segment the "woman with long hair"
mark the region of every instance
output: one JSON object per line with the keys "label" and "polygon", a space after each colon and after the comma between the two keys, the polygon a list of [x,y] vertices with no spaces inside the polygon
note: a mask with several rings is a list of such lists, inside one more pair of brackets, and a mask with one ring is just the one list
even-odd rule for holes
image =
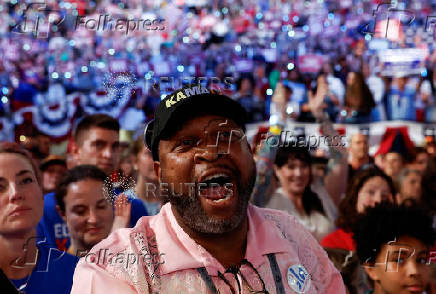
{"label": "woman with long hair", "polygon": [[69,293],[72,285],[72,279],[76,261],[75,257],[46,246],[42,237],[37,235],[37,226],[43,214],[43,197],[40,172],[30,153],[16,143],[0,142],[0,253],[0,268],[17,290],[28,294],[35,293]]}
{"label": "woman with long hair", "polygon": [[332,201],[329,197],[321,197],[311,189],[312,179],[312,173],[311,169],[312,161],[310,154],[307,147],[300,147],[289,146],[278,148],[274,164],[274,170],[280,182],[280,186],[271,198],[266,207],[276,209],[283,210],[293,215],[319,240],[332,231],[334,227],[334,205]]}
{"label": "woman with long hair", "polygon": [[347,115],[345,119],[345,123],[362,123],[369,122],[372,109],[375,105],[375,102],[372,94],[368,86],[365,81],[363,74],[360,72],[350,72],[347,76],[346,90],[345,97],[345,107],[347,111]]}
{"label": "woman with long hair", "polygon": [[366,208],[375,206],[378,203],[385,201],[394,202],[395,189],[391,178],[378,168],[374,167],[369,167],[358,172],[351,180],[351,182],[347,189],[346,195],[339,205],[339,216],[336,222],[338,229],[324,238],[321,242],[321,246],[328,248],[337,248],[351,251],[355,251],[355,244],[352,238],[352,229],[359,215],[363,214]]}

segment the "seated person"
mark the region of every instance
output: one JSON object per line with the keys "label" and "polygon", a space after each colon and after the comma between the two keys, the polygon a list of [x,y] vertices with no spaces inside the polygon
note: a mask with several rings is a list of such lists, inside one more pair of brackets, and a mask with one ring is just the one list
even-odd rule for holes
{"label": "seated person", "polygon": [[[43,196],[39,169],[29,153],[16,143],[0,142],[0,246],[1,250],[0,261],[0,268],[7,277],[19,291],[23,291],[28,294],[51,293],[65,294],[70,293],[75,265],[77,259],[73,256],[49,247],[42,238],[38,238],[36,231],[37,225],[43,214]],[[1,288],[2,293],[7,289]]]}
{"label": "seated person", "polygon": [[432,218],[423,211],[415,206],[396,206],[392,204],[384,203],[368,209],[365,215],[361,216],[356,224],[353,237],[356,243],[356,251],[360,261],[363,265],[372,285],[373,289],[370,293],[378,294],[429,293],[430,281],[430,263],[434,257],[429,256],[429,250],[435,241],[435,231],[432,225]]}
{"label": "seated person", "polygon": [[[70,170],[61,180],[55,194],[58,205],[57,208],[60,215],[67,225],[71,240],[71,244],[68,249],[68,253],[79,256],[83,255],[88,251],[96,244],[109,235],[113,226],[114,220],[114,212],[107,196],[103,194],[103,186],[105,182],[106,176],[104,172],[96,167],[91,165],[79,165]],[[117,222],[118,227],[127,227],[130,218],[124,218],[124,223]],[[126,204],[127,214],[130,208]],[[120,208],[120,205],[116,205],[116,210]]]}

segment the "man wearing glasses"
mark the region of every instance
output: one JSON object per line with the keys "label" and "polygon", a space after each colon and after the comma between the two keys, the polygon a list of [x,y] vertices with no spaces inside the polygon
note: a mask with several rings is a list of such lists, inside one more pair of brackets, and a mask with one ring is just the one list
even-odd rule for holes
{"label": "man wearing glasses", "polygon": [[72,294],[93,293],[286,293],[345,293],[341,277],[317,242],[298,222],[294,217],[280,211],[258,208],[248,203],[256,178],[256,169],[250,147],[245,136],[245,111],[238,103],[227,97],[208,90],[198,85],[188,85],[163,99],[156,111],[155,120],[148,125],[145,131],[145,143],[152,152],[155,170],[160,182],[159,188],[161,196],[168,196],[169,201],[156,216],[141,218],[133,229],[118,230],[93,248],[87,256],[81,259],[75,273]]}

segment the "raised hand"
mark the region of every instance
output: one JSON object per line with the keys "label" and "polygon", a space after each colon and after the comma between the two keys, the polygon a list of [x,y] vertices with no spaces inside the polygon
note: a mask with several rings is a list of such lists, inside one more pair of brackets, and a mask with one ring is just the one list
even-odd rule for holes
{"label": "raised hand", "polygon": [[309,101],[308,105],[310,110],[315,117],[315,118],[319,118],[323,116],[323,112],[324,110],[327,106],[324,102],[325,97],[328,93],[329,89],[327,82],[324,76],[322,75],[318,77],[317,82],[317,90],[315,94],[312,93],[312,91],[309,91]]}
{"label": "raised hand", "polygon": [[124,228],[128,227],[130,221],[131,213],[131,202],[129,201],[127,196],[123,193],[119,195],[118,195],[114,203],[114,219],[112,228],[112,232],[120,228]]}

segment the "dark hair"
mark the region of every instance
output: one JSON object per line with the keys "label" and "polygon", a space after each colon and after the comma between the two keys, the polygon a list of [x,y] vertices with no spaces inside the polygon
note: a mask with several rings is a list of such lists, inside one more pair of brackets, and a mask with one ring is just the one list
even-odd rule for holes
{"label": "dark hair", "polygon": [[432,217],[424,210],[417,206],[410,206],[402,205],[398,206],[394,204],[385,202],[369,208],[366,210],[365,214],[359,216],[358,220],[353,228],[354,233],[353,237],[356,243],[356,252],[361,263],[373,263],[382,248],[382,245],[404,236],[412,237],[420,241],[430,248],[436,239],[435,231],[432,225]]}
{"label": "dark hair", "polygon": [[64,199],[67,193],[68,187],[71,183],[75,183],[84,180],[89,179],[93,179],[104,183],[107,177],[105,173],[94,165],[79,165],[68,171],[62,178],[55,192],[55,196],[57,201],[57,203],[62,211],[65,211],[65,206]]}
{"label": "dark hair", "polygon": [[243,74],[236,82],[237,91],[238,90],[240,90],[242,83],[242,81],[246,79],[249,80],[250,83],[253,88],[255,85],[255,81],[253,76],[251,75],[253,74]]}
{"label": "dark hair", "polygon": [[369,113],[375,105],[374,99],[372,94],[368,86],[365,81],[363,74],[360,72],[352,72],[355,74],[355,78],[354,82],[350,85],[346,85],[345,101],[345,105],[355,110],[360,111],[364,113]]}
{"label": "dark hair", "polygon": [[422,177],[422,182],[421,180],[422,186],[422,202],[431,210],[435,211],[436,209],[436,197],[434,197],[434,196],[436,192],[436,157],[431,157],[429,160],[427,167]]}
{"label": "dark hair", "polygon": [[305,163],[309,166],[310,173],[310,177],[309,184],[305,188],[303,193],[302,200],[303,207],[306,213],[309,214],[314,210],[319,212],[324,215],[326,215],[322,203],[320,199],[316,193],[311,190],[310,184],[312,180],[312,172],[311,170],[312,160],[311,156],[307,147],[293,146],[292,144],[288,146],[282,146],[278,148],[274,163],[277,167],[281,168],[283,165],[287,164],[290,159],[294,159],[299,160]]}
{"label": "dark hair", "polygon": [[87,131],[94,127],[110,130],[118,132],[120,128],[119,122],[111,116],[104,114],[95,114],[93,115],[85,116],[78,124],[75,129],[74,136],[74,140],[77,145],[81,140],[82,135]]}
{"label": "dark hair", "polygon": [[359,269],[359,261],[356,254],[354,252],[342,249],[336,248],[323,248],[327,253],[330,260],[336,268],[340,273],[342,277],[344,284],[348,290],[350,294],[358,294],[357,285]]}
{"label": "dark hair", "polygon": [[376,167],[372,166],[365,169],[361,170],[356,173],[351,180],[347,188],[346,195],[344,199],[340,202],[339,207],[339,214],[338,218],[336,222],[337,227],[341,228],[346,231],[351,231],[352,226],[356,221],[358,214],[356,207],[357,206],[358,194],[360,190],[367,181],[372,178],[376,177],[380,177],[384,179],[388,184],[391,190],[392,196],[395,197],[395,187],[391,178],[384,173],[383,171]]}
{"label": "dark hair", "polygon": [[419,154],[424,153],[428,155],[427,150],[423,147],[419,146],[415,146],[414,152],[415,150],[415,156]]}
{"label": "dark hair", "polygon": [[[41,173],[39,168],[32,156],[30,152],[20,145],[16,143],[12,142],[0,142],[0,154],[2,153],[6,153],[17,154],[23,156],[31,165],[37,181],[41,188],[42,185],[41,174]],[[2,168],[6,168],[8,167],[4,167]]]}

